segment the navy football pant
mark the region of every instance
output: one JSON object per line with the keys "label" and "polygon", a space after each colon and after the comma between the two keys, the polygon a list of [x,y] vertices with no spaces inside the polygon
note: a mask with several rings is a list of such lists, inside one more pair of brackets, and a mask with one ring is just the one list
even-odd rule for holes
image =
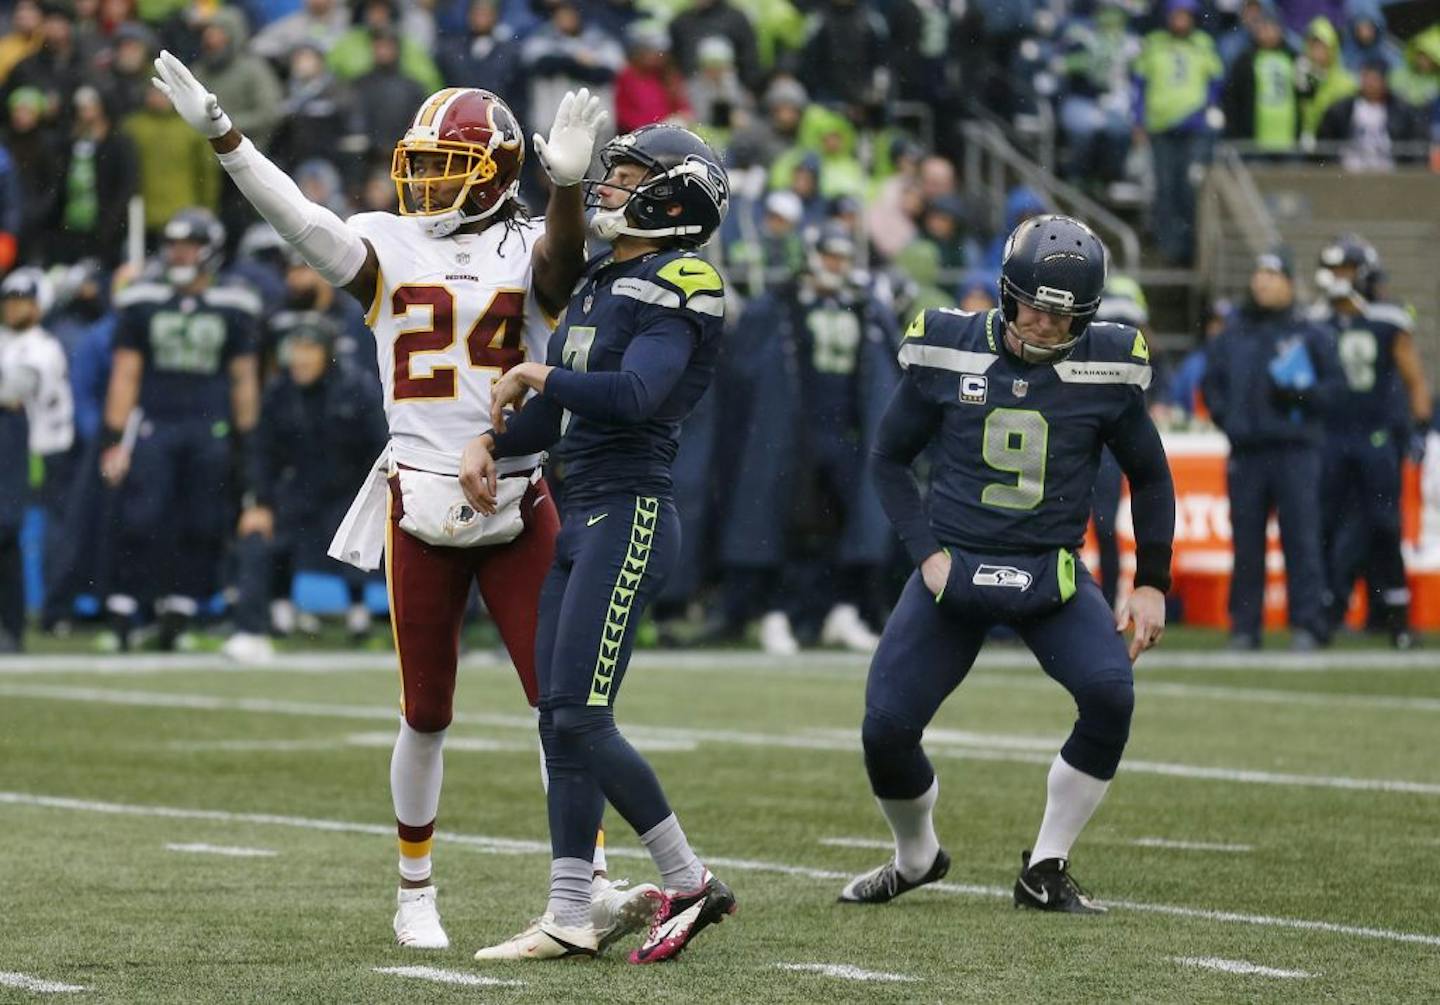
{"label": "navy football pant", "polygon": [[215,436],[215,425],[207,419],[168,423],[146,423],[133,452],[130,470],[119,492],[118,528],[112,593],[134,597],[145,610],[151,601],[170,595],[189,597],[203,604],[217,591],[220,558],[236,517],[230,498],[231,445],[227,435]]}
{"label": "navy football pant", "polygon": [[570,506],[556,543],[555,560],[542,588],[536,639],[536,664],[540,695],[540,732],[549,780],[547,797],[553,857],[591,860],[605,801],[609,801],[637,833],[644,834],[671,815],[669,804],[651,767],[616,729],[612,708],[625,673],[641,618],[675,564],[680,550],[679,516],[669,499],[617,495]]}
{"label": "navy football pant", "polygon": [[1328,632],[1323,613],[1324,571],[1321,556],[1320,496],[1321,460],[1318,449],[1296,444],[1282,444],[1266,447],[1246,447],[1234,449],[1227,464],[1227,483],[1231,509],[1233,568],[1229,604],[1232,632],[1257,637],[1261,634],[1264,602],[1267,522],[1272,509],[1277,513],[1285,567],[1289,624],[1324,637]]}
{"label": "navy football pant", "polygon": [[[917,571],[910,577],[881,637],[868,677],[862,739],[873,794],[882,799],[913,799],[926,792],[935,776],[921,746],[922,733],[946,698],[967,677],[992,623],[966,620],[938,604]],[[1133,704],[1133,674],[1123,637],[1116,632],[1110,607],[1089,574],[1077,565],[1075,596],[1053,613],[1011,625],[1038,659],[1045,672],[1067,689],[1077,704],[1078,718],[1060,753],[1069,765],[1093,777],[1108,780],[1114,776],[1128,737]]]}
{"label": "navy football pant", "polygon": [[1326,583],[1330,621],[1337,626],[1345,617],[1356,577],[1363,572],[1373,593],[1378,590],[1385,612],[1386,626],[1392,630],[1408,627],[1409,592],[1401,550],[1400,506],[1402,461],[1400,452],[1392,437],[1383,432],[1333,437],[1325,455],[1324,492]]}

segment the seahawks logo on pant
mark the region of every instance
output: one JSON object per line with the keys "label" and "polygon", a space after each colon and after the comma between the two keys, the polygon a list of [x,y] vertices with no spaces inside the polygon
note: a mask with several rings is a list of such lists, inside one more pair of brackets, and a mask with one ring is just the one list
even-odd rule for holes
{"label": "seahawks logo on pant", "polygon": [[609,703],[613,680],[633,601],[646,569],[658,517],[658,497],[637,497],[634,517],[627,552],[613,588],[602,636],[587,706],[604,706]]}
{"label": "seahawks logo on pant", "polygon": [[982,564],[976,570],[972,577],[972,584],[984,587],[1003,587],[1024,590],[1028,589],[1034,580],[1031,573],[1014,567]]}

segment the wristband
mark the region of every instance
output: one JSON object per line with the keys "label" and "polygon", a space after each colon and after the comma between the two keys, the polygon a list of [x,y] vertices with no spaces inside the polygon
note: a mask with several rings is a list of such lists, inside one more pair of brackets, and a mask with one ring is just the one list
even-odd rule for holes
{"label": "wristband", "polygon": [[102,424],[102,428],[100,434],[100,444],[102,451],[118,446],[124,441],[124,434],[123,430],[116,430],[108,426]]}

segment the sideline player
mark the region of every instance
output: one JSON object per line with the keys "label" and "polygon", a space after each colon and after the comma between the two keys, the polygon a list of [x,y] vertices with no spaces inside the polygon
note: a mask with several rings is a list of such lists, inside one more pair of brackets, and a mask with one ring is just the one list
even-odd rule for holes
{"label": "sideline player", "polygon": [[161,233],[162,273],[124,288],[115,299],[117,313],[110,379],[104,408],[100,461],[102,478],[119,491],[114,564],[106,606],[118,649],[130,649],[136,616],[157,615],[160,649],[171,650],[184,645],[189,626],[219,587],[218,572],[239,492],[231,476],[234,454],[241,453],[257,421],[260,395],[255,335],[261,302],[248,288],[222,281],[218,276],[224,244],[224,228],[209,210],[189,207],[169,218]]}
{"label": "sideline player", "polygon": [[[592,157],[595,136],[606,114],[587,90],[565,96],[547,141],[535,136],[536,149],[554,184],[543,224],[530,220],[516,197],[525,143],[514,114],[496,94],[475,88],[446,88],[425,99],[395,151],[391,168],[401,214],[364,213],[345,221],[305,198],[295,184],[234,128],[216,100],[176,57],[165,51],[155,62],[158,86],[190,125],[209,137],[222,165],[251,204],[327,281],[348,291],[370,309],[366,319],[374,331],[390,435],[389,448],[342,525],[330,554],[365,568],[375,568],[384,543],[393,631],[402,675],[403,716],[391,762],[391,786],[398,831],[401,882],[393,928],[401,946],[444,949],[449,943],[436,906],[430,854],[442,780],[442,745],[452,714],[459,634],[472,580],[477,583],[531,702],[535,704],[534,639],[539,591],[553,554],[559,520],[535,452],[513,456],[501,467],[503,507],[483,521],[465,504],[456,477],[462,448],[489,415],[492,381],[530,355],[542,355],[552,323],[584,266],[585,223],[580,185]],[[625,891],[597,881],[596,927],[635,929],[650,915],[646,887]]]}
{"label": "sideline player", "polygon": [[[1311,317],[1334,331],[1346,387],[1326,415],[1327,437],[1323,487],[1327,582],[1327,613],[1332,631],[1343,626],[1357,572],[1365,568],[1372,596],[1378,594],[1383,610],[1383,622],[1396,649],[1409,649],[1416,644],[1409,617],[1410,595],[1401,548],[1400,502],[1402,462],[1413,441],[1422,444],[1431,420],[1432,400],[1412,332],[1414,320],[1404,307],[1378,299],[1382,268],[1376,248],[1357,234],[1342,234],[1321,250],[1316,280],[1324,298]],[[1405,422],[1395,415],[1403,386]]]}
{"label": "sideline player", "polygon": [[[655,125],[616,138],[601,151],[604,180],[592,188],[595,233],[612,243],[613,254],[592,261],[550,344],[547,364],[523,363],[497,382],[492,407],[493,428],[467,445],[460,478],[472,503],[484,513],[496,506],[497,464],[557,444],[555,456],[566,465],[567,514],[541,597],[536,663],[542,693],[540,731],[550,773],[548,799],[552,849],[550,892],[546,911],[522,933],[476,953],[479,960],[546,959],[595,955],[599,941],[591,922],[589,863],[597,825],[607,800],[635,830],[654,860],[665,885],[650,932],[630,961],[649,964],[674,957],[702,930],[735,910],[735,897],[695,857],[651,767],[616,729],[613,711],[640,619],[678,558],[680,525],[672,499],[672,469],[682,422],[709,387],[719,355],[724,313],[723,282],[713,267],[693,253],[718,229],[728,206],[728,181],[718,156],[694,134],[679,126]],[[538,392],[506,425],[501,408],[519,404],[530,390]]]}
{"label": "sideline player", "polygon": [[[1049,771],[1045,812],[1033,852],[1025,851],[1013,898],[1018,906],[1077,913],[1103,912],[1069,875],[1069,851],[1110,785],[1127,740],[1133,706],[1133,660],[1163,633],[1175,514],[1173,484],[1160,438],[1147,412],[1143,393],[1151,378],[1148,346],[1129,325],[1092,323],[1105,284],[1105,248],[1089,227],[1067,216],[1039,216],[1019,225],[1007,241],[1000,279],[1001,307],[984,313],[926,310],[909,326],[898,358],[906,373],[885,415],[873,454],[875,477],[888,515],[917,566],[886,626],[869,672],[862,740],[871,787],[896,839],[894,859],[848,882],[839,896],[843,903],[881,903],[946,875],[951,859],[938,843],[932,820],[939,782],[921,746],[922,733],[946,697],[965,679],[992,625],[1007,624],[1019,634],[1047,673],[1070,692],[1079,710],[1076,724]],[[1117,618],[1075,553],[1086,529],[1101,446],[1108,446],[1130,480],[1137,552],[1135,590]],[[909,467],[930,446],[934,465],[928,508]],[[1135,628],[1128,652],[1120,630]]]}

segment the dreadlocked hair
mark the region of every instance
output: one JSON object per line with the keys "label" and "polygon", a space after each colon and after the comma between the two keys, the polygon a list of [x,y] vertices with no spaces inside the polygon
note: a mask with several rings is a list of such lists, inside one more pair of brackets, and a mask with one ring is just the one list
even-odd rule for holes
{"label": "dreadlocked hair", "polygon": [[506,244],[512,234],[520,241],[522,253],[526,251],[525,225],[532,219],[529,209],[516,197],[511,197],[498,212],[504,232],[497,250],[499,255],[503,258]]}

